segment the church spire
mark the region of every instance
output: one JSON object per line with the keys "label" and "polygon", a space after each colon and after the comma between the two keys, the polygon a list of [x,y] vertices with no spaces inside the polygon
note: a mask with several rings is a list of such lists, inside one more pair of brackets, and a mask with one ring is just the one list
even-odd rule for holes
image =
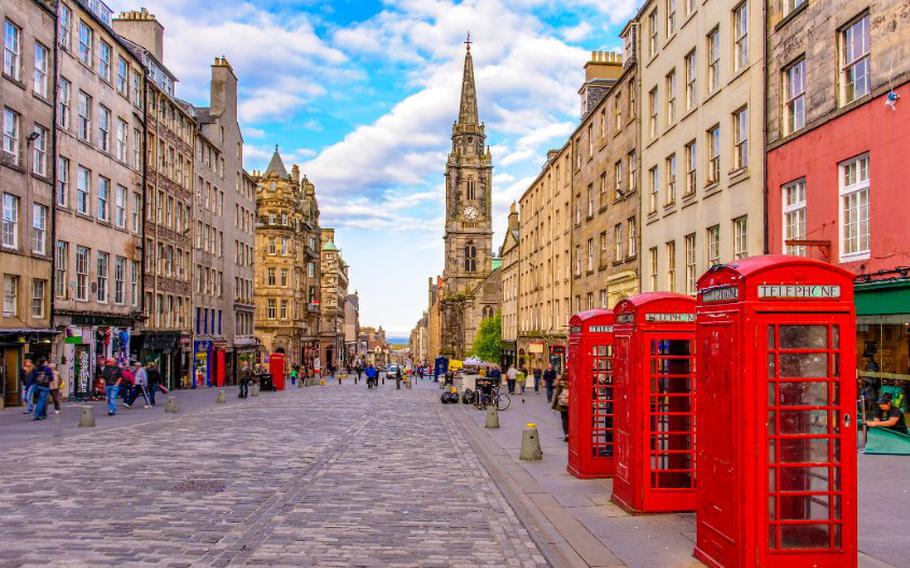
{"label": "church spire", "polygon": [[470,32],[467,33],[466,48],[460,106],[458,124],[461,125],[475,125],[479,124],[472,58],[470,50],[471,46]]}

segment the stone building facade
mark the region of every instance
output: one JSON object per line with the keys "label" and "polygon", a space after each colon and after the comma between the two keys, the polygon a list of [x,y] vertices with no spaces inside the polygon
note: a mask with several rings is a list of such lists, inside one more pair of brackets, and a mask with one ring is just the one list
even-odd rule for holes
{"label": "stone building facade", "polygon": [[518,206],[514,201],[510,208],[505,235],[500,251],[502,262],[501,274],[502,290],[501,321],[502,365],[507,366],[515,362],[517,353],[519,270],[520,266],[519,247],[520,238]]}
{"label": "stone building facade", "polygon": [[701,3],[647,1],[637,15],[637,66],[641,87],[638,103],[640,123],[642,246],[643,291],[662,290],[694,294],[696,278],[712,265],[762,252],[763,202],[763,143],[764,81],[762,44],[764,3],[752,0],[711,0]]}
{"label": "stone building facade", "polygon": [[151,13],[143,9],[124,13],[112,21],[113,29],[130,45],[146,71],[145,84],[146,107],[145,112],[145,208],[143,257],[144,261],[144,323],[136,346],[143,361],[156,362],[168,387],[190,387],[193,375],[192,346],[192,326],[193,214],[194,147],[196,139],[196,124],[193,117],[175,96],[176,77],[164,65],[164,28]]}
{"label": "stone building facade", "polygon": [[78,399],[91,397],[93,378],[102,361],[111,357],[121,362],[138,353],[133,338],[142,323],[142,283],[144,190],[143,181],[145,124],[144,69],[140,58],[111,28],[111,11],[102,3],[87,4],[76,0],[60,2],[59,25],[57,121],[57,182],[55,194],[55,325],[60,332],[57,343],[60,369],[71,389],[70,393]]}
{"label": "stone building facade", "polygon": [[359,319],[359,295],[356,290],[353,294],[347,294],[344,303],[344,333],[345,361],[347,365],[352,365],[362,358],[362,353],[359,347],[358,337],[360,328]]}
{"label": "stone building facade", "polygon": [[573,154],[572,193],[572,227],[573,256],[572,313],[597,307],[610,308],[622,299],[638,291],[639,196],[637,190],[637,114],[635,107],[638,87],[634,62],[624,65],[620,54],[594,52],[586,66],[586,75],[595,77],[599,84],[608,83],[608,88],[599,91],[600,99],[585,98],[590,108],[571,137]]}
{"label": "stone building facade", "polygon": [[0,124],[3,130],[0,151],[0,208],[2,212],[2,239],[0,243],[0,271],[3,299],[0,315],[0,405],[20,403],[19,371],[24,355],[50,357],[53,334],[51,323],[53,302],[51,294],[55,284],[51,261],[53,250],[52,229],[54,152],[52,135],[54,116],[55,25],[53,3],[33,0],[11,0],[0,3],[0,19],[5,57],[0,82]]}
{"label": "stone building facade", "polygon": [[321,228],[320,311],[320,357],[323,370],[340,369],[348,363],[345,346],[345,305],[349,283],[348,266],[342,257],[341,250],[335,243],[335,230],[331,228]]}

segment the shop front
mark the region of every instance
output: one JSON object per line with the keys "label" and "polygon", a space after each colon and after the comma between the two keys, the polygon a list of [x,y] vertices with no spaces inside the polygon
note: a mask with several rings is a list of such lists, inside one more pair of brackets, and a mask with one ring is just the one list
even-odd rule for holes
{"label": "shop front", "polygon": [[100,373],[108,359],[113,359],[119,364],[126,364],[132,359],[138,359],[139,349],[134,330],[135,319],[128,317],[107,316],[94,314],[75,314],[58,318],[60,333],[57,339],[57,370],[64,377],[66,396],[78,401],[103,398],[103,387],[100,381]]}
{"label": "shop front", "polygon": [[145,331],[135,339],[140,345],[139,351],[140,359],[144,364],[155,363],[167,388],[188,388],[191,384],[189,374],[189,348],[191,347],[190,338],[177,331]]}
{"label": "shop front", "polygon": [[502,368],[506,369],[511,365],[515,364],[517,357],[517,342],[512,342],[502,341],[502,349],[501,364]]}
{"label": "shop front", "polygon": [[19,377],[24,358],[28,356],[34,358],[45,356],[51,362],[52,347],[56,331],[52,330],[22,329],[20,330],[0,330],[0,407],[20,405],[22,394],[20,390]]}

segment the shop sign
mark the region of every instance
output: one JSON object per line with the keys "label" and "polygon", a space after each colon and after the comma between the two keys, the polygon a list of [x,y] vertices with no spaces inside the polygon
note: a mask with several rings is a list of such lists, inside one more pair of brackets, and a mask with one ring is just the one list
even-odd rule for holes
{"label": "shop sign", "polygon": [[667,323],[690,323],[695,322],[695,314],[685,313],[648,313],[645,317],[646,322]]}
{"label": "shop sign", "polygon": [[582,326],[571,326],[570,331],[570,333],[575,334],[580,333],[582,328],[580,327]]}
{"label": "shop sign", "polygon": [[616,323],[634,323],[634,313],[625,313],[623,314],[618,314],[616,317]]}
{"label": "shop sign", "polygon": [[530,343],[528,349],[529,353],[543,353],[544,349],[544,344],[542,343]]}
{"label": "shop sign", "polygon": [[71,336],[69,337],[65,337],[64,340],[64,344],[75,344],[77,345],[82,344],[82,337],[80,336]]}
{"label": "shop sign", "polygon": [[612,325],[592,325],[594,326],[589,326],[588,331],[591,333],[613,333],[614,329]]}
{"label": "shop sign", "polygon": [[739,286],[719,286],[701,292],[702,300],[704,304],[713,303],[721,303],[739,300]]}
{"label": "shop sign", "polygon": [[841,297],[841,287],[838,285],[796,285],[779,284],[775,285],[758,285],[758,298],[803,299],[836,299]]}

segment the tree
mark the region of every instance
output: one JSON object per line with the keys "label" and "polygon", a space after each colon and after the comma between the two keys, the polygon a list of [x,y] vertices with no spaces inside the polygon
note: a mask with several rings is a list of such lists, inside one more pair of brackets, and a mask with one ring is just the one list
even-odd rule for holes
{"label": "tree", "polygon": [[472,349],[472,355],[488,362],[497,363],[501,360],[502,349],[501,336],[501,313],[497,312],[495,316],[484,318],[481,322],[475,337]]}

